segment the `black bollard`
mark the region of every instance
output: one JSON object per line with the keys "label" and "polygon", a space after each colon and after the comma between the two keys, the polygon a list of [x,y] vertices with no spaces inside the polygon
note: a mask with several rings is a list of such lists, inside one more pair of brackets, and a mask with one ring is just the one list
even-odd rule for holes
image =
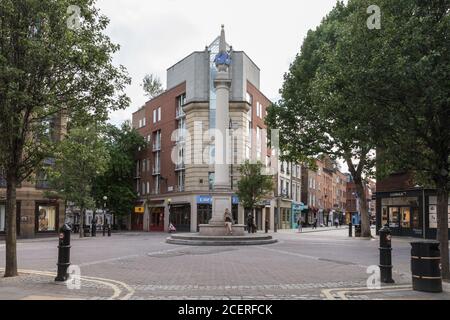
{"label": "black bollard", "polygon": [[353,235],[353,226],[351,222],[349,224],[349,237],[352,237]]}
{"label": "black bollard", "polygon": [[102,233],[104,238],[106,231],[106,225],[104,224],[102,228]]}
{"label": "black bollard", "polygon": [[71,228],[66,224],[60,228],[59,240],[58,253],[58,260],[57,267],[58,265],[57,276],[54,280],[58,282],[63,282],[67,280],[69,276],[67,272],[68,268],[70,265],[70,240]]}
{"label": "black bollard", "polygon": [[108,237],[112,236],[111,235],[111,225],[108,225]]}
{"label": "black bollard", "polygon": [[379,246],[380,254],[380,266],[379,264],[381,275],[381,283],[394,283],[394,280],[392,278],[392,257],[391,236],[391,232],[387,224],[379,231],[380,243],[380,248]]}

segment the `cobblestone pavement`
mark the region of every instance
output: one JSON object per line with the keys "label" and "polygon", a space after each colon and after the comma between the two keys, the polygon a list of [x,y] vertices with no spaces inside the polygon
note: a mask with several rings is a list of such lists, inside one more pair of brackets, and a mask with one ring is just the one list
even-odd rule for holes
{"label": "cobblestone pavement", "polygon": [[[206,247],[178,246],[165,243],[167,234],[155,233],[129,233],[115,234],[111,237],[86,238],[81,240],[74,237],[72,242],[71,263],[81,268],[81,289],[75,290],[54,283],[58,239],[40,239],[36,241],[19,241],[18,248],[19,267],[22,273],[20,277],[12,279],[0,279],[0,299],[131,299],[135,300],[184,299],[280,300],[355,299],[448,299],[448,292],[438,295],[422,294],[411,291],[410,258],[410,244],[403,239],[393,239],[393,257],[395,286],[384,287],[380,290],[368,290],[366,283],[369,276],[366,272],[368,266],[379,264],[378,240],[348,238],[348,229],[340,229],[324,228],[323,232],[318,231],[298,233],[293,230],[284,230],[272,235],[278,239],[279,243],[263,246],[239,247]],[[0,266],[4,266],[4,247],[0,241]]]}

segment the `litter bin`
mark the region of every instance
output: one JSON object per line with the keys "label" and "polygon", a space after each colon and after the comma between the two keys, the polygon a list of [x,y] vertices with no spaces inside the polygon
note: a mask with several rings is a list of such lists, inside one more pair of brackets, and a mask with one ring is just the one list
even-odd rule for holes
{"label": "litter bin", "polygon": [[355,237],[361,237],[361,225],[355,225]]}
{"label": "litter bin", "polygon": [[432,292],[437,293],[442,292],[441,261],[440,255],[439,242],[437,241],[416,241],[411,243],[412,248],[411,251],[411,267],[413,286],[413,290],[427,292]]}

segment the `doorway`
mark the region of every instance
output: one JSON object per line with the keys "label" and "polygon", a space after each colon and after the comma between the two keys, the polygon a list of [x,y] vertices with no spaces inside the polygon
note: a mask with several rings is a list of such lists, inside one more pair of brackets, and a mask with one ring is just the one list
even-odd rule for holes
{"label": "doorway", "polygon": [[164,208],[152,208],[150,212],[150,223],[149,228],[150,232],[163,232],[164,230]]}

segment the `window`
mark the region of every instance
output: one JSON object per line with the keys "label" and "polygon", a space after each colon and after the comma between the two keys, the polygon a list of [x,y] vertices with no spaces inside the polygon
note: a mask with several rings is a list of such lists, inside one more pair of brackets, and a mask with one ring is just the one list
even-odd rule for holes
{"label": "window", "polygon": [[214,172],[209,172],[208,175],[209,189],[210,191],[214,191],[215,174]]}
{"label": "window", "polygon": [[257,127],[256,133],[257,145],[257,159],[261,160],[262,144],[262,131],[260,127]]}
{"label": "window", "polygon": [[6,206],[2,204],[0,204],[0,232],[5,232],[6,220]]}
{"label": "window", "polygon": [[402,228],[410,228],[410,208],[408,207],[402,207],[401,210],[401,218]]}
{"label": "window", "polygon": [[161,121],[161,108],[160,106],[157,110],[158,116],[158,121],[157,119],[158,122]]}
{"label": "window", "polygon": [[147,181],[146,186],[146,193],[149,194],[150,192],[150,183],[151,182]]}
{"label": "window", "polygon": [[154,180],[154,188],[155,186],[154,194],[159,194],[160,186],[160,176],[156,176]]}
{"label": "window", "polygon": [[51,206],[39,205],[38,208],[37,219],[36,224],[37,222],[37,228],[38,232],[56,231],[56,206]]}
{"label": "window", "polygon": [[263,118],[263,111],[262,104],[259,102],[257,102],[256,110],[257,116],[257,117],[262,118]]}
{"label": "window", "polygon": [[247,92],[246,94],[246,98],[247,104],[248,102],[251,106],[253,103],[253,98],[251,94]]}
{"label": "window", "polygon": [[155,110],[157,109],[153,110],[153,123],[156,123],[157,121],[157,110]]}
{"label": "window", "polygon": [[146,183],[142,182],[142,194],[145,195],[146,193],[145,184]]}
{"label": "window", "polygon": [[389,207],[389,227],[393,227],[398,228],[399,226],[399,211],[397,207]]}

